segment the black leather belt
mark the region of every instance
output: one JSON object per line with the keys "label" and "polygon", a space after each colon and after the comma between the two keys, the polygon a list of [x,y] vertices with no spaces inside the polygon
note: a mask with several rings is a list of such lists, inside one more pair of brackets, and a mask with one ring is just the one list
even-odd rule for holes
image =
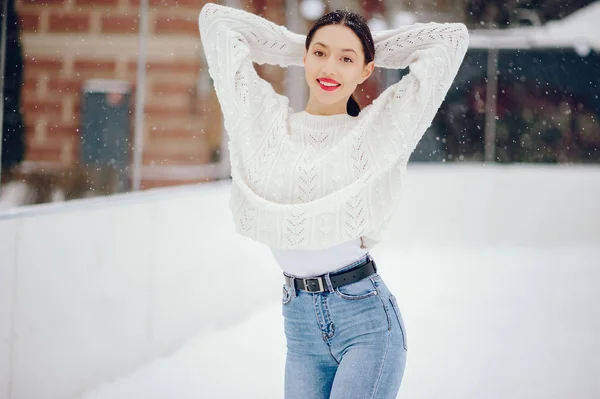
{"label": "black leather belt", "polygon": [[[364,263],[360,264],[353,268],[337,274],[330,273],[330,280],[334,289],[363,279],[377,272],[376,265],[372,258],[368,256]],[[287,285],[296,289],[307,291],[313,293],[328,291],[327,283],[325,279],[325,274],[319,276],[303,278],[290,276],[284,273],[284,277]]]}

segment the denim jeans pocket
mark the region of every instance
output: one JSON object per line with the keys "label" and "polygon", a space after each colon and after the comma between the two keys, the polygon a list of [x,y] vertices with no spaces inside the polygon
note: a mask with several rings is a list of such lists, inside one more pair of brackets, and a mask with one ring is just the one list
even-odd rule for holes
{"label": "denim jeans pocket", "polygon": [[397,319],[399,323],[402,336],[404,349],[407,350],[407,344],[406,329],[404,323],[403,318],[401,314],[400,309],[397,303],[397,301],[394,295],[390,295],[389,300],[391,304]]}
{"label": "denim jeans pocket", "polygon": [[291,301],[292,297],[291,287],[288,287],[287,284],[283,284],[282,291],[282,297],[281,299],[282,305],[286,305]]}
{"label": "denim jeans pocket", "polygon": [[337,296],[343,299],[350,300],[358,300],[363,299],[377,295],[377,291],[376,287],[370,277],[368,277],[361,280],[342,286],[335,288],[334,291]]}

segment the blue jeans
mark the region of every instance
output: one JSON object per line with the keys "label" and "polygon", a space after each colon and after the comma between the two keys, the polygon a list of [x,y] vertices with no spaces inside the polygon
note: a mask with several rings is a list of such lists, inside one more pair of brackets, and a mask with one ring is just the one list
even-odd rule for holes
{"label": "blue jeans", "polygon": [[[396,398],[403,378],[407,349],[405,329],[401,313],[396,300],[377,272],[359,281],[332,290],[330,276],[326,274],[327,290],[321,293],[312,293],[283,285],[282,309],[287,347],[284,390],[284,399],[389,399]],[[346,270],[357,265],[353,263],[335,272]]]}

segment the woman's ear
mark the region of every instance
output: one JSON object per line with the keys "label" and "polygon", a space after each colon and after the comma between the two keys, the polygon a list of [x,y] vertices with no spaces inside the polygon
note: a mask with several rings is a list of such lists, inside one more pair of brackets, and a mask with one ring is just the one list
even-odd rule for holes
{"label": "woman's ear", "polygon": [[374,69],[374,61],[371,61],[365,66],[361,75],[361,84],[370,77]]}
{"label": "woman's ear", "polygon": [[306,61],[307,53],[306,48],[304,51],[303,60],[303,64],[306,65]]}

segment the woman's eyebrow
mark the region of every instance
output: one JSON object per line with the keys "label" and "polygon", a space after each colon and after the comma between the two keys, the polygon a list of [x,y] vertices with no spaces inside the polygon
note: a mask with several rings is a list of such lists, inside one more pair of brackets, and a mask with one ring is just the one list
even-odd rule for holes
{"label": "woman's eyebrow", "polygon": [[[341,51],[346,52],[353,52],[357,55],[358,55],[356,51],[353,49],[349,48],[347,49],[341,49]],[[329,49],[330,48],[326,45],[320,42],[315,42],[314,45],[319,45],[325,48],[325,49]]]}

